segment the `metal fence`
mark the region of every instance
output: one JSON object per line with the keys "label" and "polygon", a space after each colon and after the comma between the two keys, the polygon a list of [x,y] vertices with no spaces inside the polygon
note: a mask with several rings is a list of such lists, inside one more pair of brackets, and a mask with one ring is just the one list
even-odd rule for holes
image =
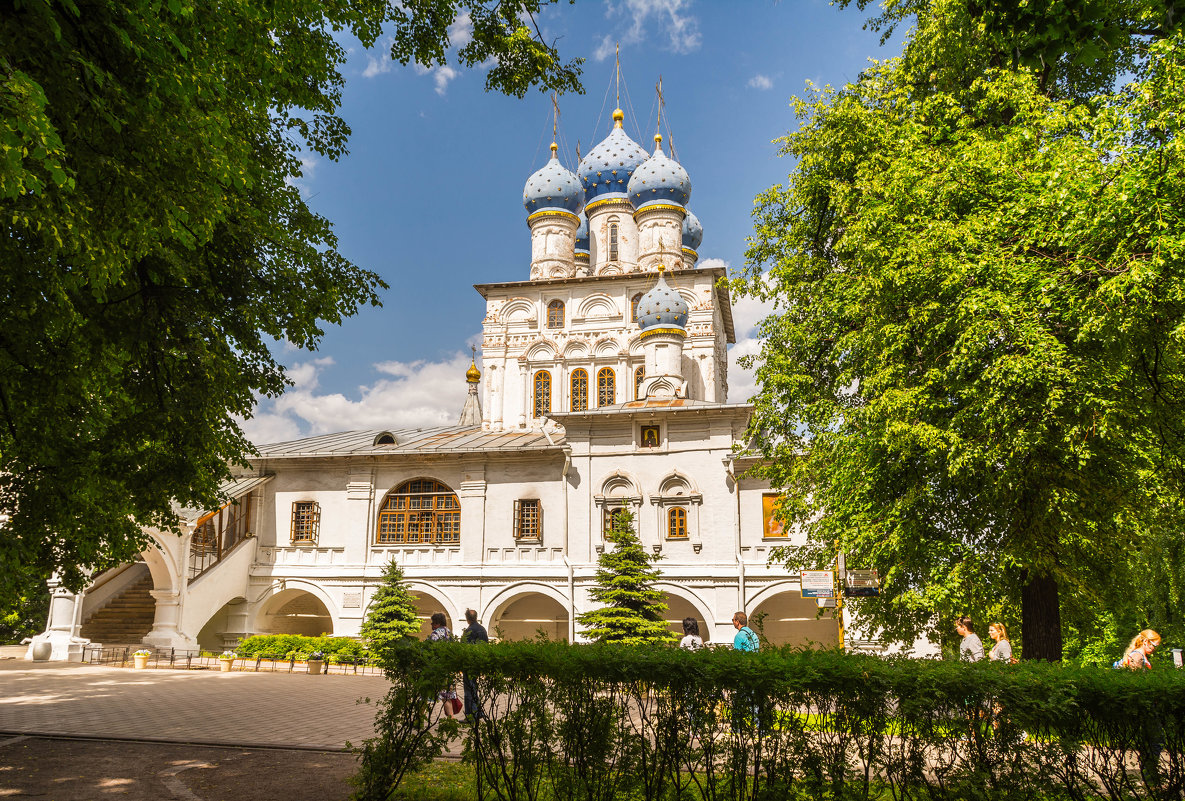
{"label": "metal fence", "polygon": [[[82,663],[107,666],[134,667],[136,651],[150,651],[145,667],[150,669],[209,670],[221,671],[223,658],[211,652],[126,646],[114,648],[83,648]],[[254,655],[237,657],[225,661],[230,662],[230,671],[237,672],[311,673],[308,661],[288,655]],[[382,675],[382,668],[373,660],[361,657],[330,657],[323,664],[320,673],[324,675]]]}

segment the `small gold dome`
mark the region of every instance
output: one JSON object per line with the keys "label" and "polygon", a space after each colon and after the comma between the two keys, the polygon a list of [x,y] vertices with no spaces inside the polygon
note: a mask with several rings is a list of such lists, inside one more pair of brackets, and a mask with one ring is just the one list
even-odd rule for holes
{"label": "small gold dome", "polygon": [[480,371],[472,361],[470,366],[466,372],[466,380],[470,383],[476,383],[480,381],[481,375]]}
{"label": "small gold dome", "polygon": [[622,109],[618,108],[614,110],[612,117],[615,123],[615,127],[620,128],[622,127],[622,122],[624,119],[624,113]]}

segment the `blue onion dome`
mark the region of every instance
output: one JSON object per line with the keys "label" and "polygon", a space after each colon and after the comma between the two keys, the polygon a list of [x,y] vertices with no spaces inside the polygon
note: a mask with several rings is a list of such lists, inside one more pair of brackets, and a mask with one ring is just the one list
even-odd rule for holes
{"label": "blue onion dome", "polygon": [[590,249],[589,225],[586,213],[582,210],[578,216],[580,221],[575,236],[575,252],[579,253],[588,254]]}
{"label": "blue onion dome", "polygon": [[580,181],[576,175],[562,166],[557,157],[557,145],[553,142],[551,146],[551,157],[547,164],[529,177],[524,188],[523,201],[529,214],[546,209],[561,209],[575,214],[583,207],[584,193]]}
{"label": "blue onion dome", "polygon": [[648,158],[647,152],[626,134],[621,125],[625,115],[620,108],[613,112],[614,126],[609,135],[581,160],[577,170],[584,189],[586,203],[590,204],[595,200],[607,197],[625,198],[629,180],[635,169]]}
{"label": "blue onion dome", "polygon": [[640,165],[630,178],[627,191],[631,202],[636,210],[654,203],[677,204],[684,207],[690,198],[691,184],[688,174],[679,163],[667,157],[662,150],[660,134],[655,136],[656,147],[653,155]]}
{"label": "blue onion dome", "polygon": [[682,247],[696,252],[703,239],[703,229],[701,224],[697,217],[689,210],[685,210],[686,214],[682,226]]}
{"label": "blue onion dome", "polygon": [[665,328],[685,328],[689,312],[689,307],[680,294],[668,286],[665,280],[664,267],[660,266],[657,284],[639,300],[637,308],[637,320],[644,336],[647,330]]}

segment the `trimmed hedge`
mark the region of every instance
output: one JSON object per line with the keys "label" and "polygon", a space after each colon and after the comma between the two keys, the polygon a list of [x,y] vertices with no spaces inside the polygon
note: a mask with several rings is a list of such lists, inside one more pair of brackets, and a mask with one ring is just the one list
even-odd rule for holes
{"label": "trimmed hedge", "polygon": [[239,656],[248,657],[269,656],[273,657],[305,659],[312,653],[321,652],[326,660],[331,662],[346,661],[369,657],[369,652],[360,641],[346,637],[314,637],[299,635],[256,635],[243,639],[234,650]]}
{"label": "trimmed hedge", "polygon": [[[359,749],[358,799],[386,799],[407,772],[440,755],[449,738],[463,735],[465,759],[474,767],[478,797],[506,799],[697,799],[852,798],[937,799],[1180,799],[1185,797],[1185,674],[1166,667],[1145,673],[1033,663],[1011,665],[891,659],[826,651],[777,651],[749,654],[725,650],[689,652],[675,648],[518,642],[477,647],[454,643],[403,643],[383,651],[393,688],[379,706],[375,737]],[[473,676],[486,716],[464,730],[443,716],[436,692],[449,685],[461,693],[460,672]]]}

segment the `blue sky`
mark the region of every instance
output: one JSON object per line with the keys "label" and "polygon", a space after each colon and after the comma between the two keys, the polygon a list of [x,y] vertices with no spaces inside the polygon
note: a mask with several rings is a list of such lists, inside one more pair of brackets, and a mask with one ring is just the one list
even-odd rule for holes
{"label": "blue sky", "polygon": [[[354,428],[453,425],[463,405],[470,344],[477,344],[485,305],[472,284],[528,279],[530,243],[521,196],[525,179],[548,159],[552,125],[551,98],[534,92],[522,100],[484,92],[484,72],[452,66],[428,71],[391,62],[381,43],[369,52],[354,43],[347,66],[342,115],[352,129],[349,154],[339,161],[309,160],[300,185],[312,208],[333,221],[343,255],[389,282],[382,308],[368,308],[326,333],[319,351],[277,350],[296,385],[277,400],[265,399],[244,429],[256,444]],[[665,99],[664,135],[669,124],[677,154],[694,184],[690,204],[705,230],[699,256],[734,268],[742,265],[755,195],[784,180],[794,164],[778,157],[774,139],[796,126],[789,99],[803,94],[806,83],[841,85],[855,79],[871,58],[894,56],[893,47],[879,48],[877,34],[861,29],[866,15],[855,9],[840,11],[822,0],[615,0],[603,3],[582,0],[548,10],[539,22],[566,58],[584,57],[584,94],[560,97],[560,157],[573,170],[577,143],[584,154],[609,132],[614,101],[613,43],[620,42],[625,131],[649,151],[656,122],[655,84],[661,74]],[[744,401],[754,390],[752,378],[735,365],[735,356],[757,351],[753,328],[765,311],[752,300],[740,300],[735,307],[738,342],[732,349],[730,401]],[[462,44],[468,31],[463,18],[454,25],[454,44]]]}

